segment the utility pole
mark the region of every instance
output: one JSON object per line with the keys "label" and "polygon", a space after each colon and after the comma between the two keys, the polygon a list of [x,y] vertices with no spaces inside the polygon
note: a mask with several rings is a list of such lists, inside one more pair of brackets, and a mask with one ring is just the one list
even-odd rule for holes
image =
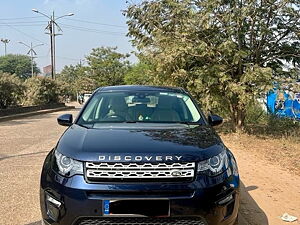
{"label": "utility pole", "polygon": [[39,44],[34,46],[33,47],[32,42],[31,42],[30,46],[26,44],[23,42],[19,42],[19,43],[24,45],[29,48],[29,52],[28,50],[27,55],[30,54],[31,58],[31,75],[33,78],[34,74],[34,58],[36,58],[35,56],[37,55],[36,51],[33,49],[39,46],[45,45],[43,44]]}
{"label": "utility pole", "polygon": [[55,69],[54,60],[54,48],[53,41],[54,37],[53,32],[53,26],[54,28],[52,20],[52,18],[48,25],[49,32],[50,38],[50,44],[51,60],[51,75],[52,79],[55,79],[55,71],[54,67]]}
{"label": "utility pole", "polygon": [[60,34],[56,34],[55,31],[55,26],[57,26],[59,31],[63,31],[62,30],[56,22],[57,20],[67,16],[73,16],[74,14],[75,13],[71,13],[55,18],[54,10],[51,16],[49,16],[41,12],[36,9],[32,9],[33,12],[38,13],[48,18],[49,19],[48,26],[45,28],[50,32],[45,34],[51,35],[50,36],[51,54],[51,73],[52,79],[55,79],[56,67],[56,60],[55,56],[56,52],[55,45],[55,37],[58,35],[62,35]]}
{"label": "utility pole", "polygon": [[82,66],[85,61],[85,59],[80,59],[79,63],[80,67]]}
{"label": "utility pole", "polygon": [[7,55],[7,44],[11,41],[8,39],[3,39],[2,37],[1,42],[3,42],[5,46],[5,55]]}

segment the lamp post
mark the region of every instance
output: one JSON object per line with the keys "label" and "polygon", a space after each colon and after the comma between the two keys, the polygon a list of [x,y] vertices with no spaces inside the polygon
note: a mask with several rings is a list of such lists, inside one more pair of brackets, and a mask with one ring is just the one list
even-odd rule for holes
{"label": "lamp post", "polygon": [[36,9],[32,9],[33,12],[40,14],[48,18],[49,19],[48,26],[45,28],[49,30],[49,33],[45,33],[50,35],[51,53],[51,71],[52,79],[55,79],[55,70],[56,72],[55,65],[56,67],[55,54],[56,50],[55,49],[55,37],[61,34],[56,34],[55,31],[55,26],[57,26],[59,31],[63,31],[62,30],[59,26],[56,21],[59,19],[64,18],[62,17],[73,16],[74,14],[75,13],[71,13],[55,18],[54,10],[51,16],[49,16],[41,12]]}
{"label": "lamp post", "polygon": [[5,55],[7,55],[7,44],[11,41],[8,39],[3,39],[2,37],[1,42],[3,42],[5,46]]}
{"label": "lamp post", "polygon": [[27,53],[28,54],[30,54],[31,58],[31,73],[33,78],[34,74],[34,61],[33,61],[35,57],[37,54],[34,49],[35,48],[39,46],[41,46],[45,44],[40,44],[33,46],[32,43],[32,41],[30,45],[24,44],[26,43],[19,41],[21,42],[17,42],[21,44],[22,44],[30,49],[29,50]]}

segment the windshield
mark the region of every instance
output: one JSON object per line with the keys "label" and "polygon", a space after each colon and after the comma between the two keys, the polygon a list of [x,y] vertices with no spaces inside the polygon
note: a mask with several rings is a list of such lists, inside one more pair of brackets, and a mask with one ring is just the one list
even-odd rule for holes
{"label": "windshield", "polygon": [[138,122],[161,123],[197,123],[201,118],[200,114],[190,97],[188,95],[179,93],[151,91],[152,92],[137,91],[133,92],[102,92],[96,93],[88,104],[78,120],[78,125],[85,125],[99,123]]}

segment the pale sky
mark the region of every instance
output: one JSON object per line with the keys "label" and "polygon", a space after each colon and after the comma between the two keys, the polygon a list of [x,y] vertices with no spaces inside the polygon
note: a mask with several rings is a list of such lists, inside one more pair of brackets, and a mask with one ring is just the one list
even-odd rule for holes
{"label": "pale sky", "polygon": [[[36,62],[40,68],[50,64],[50,37],[44,33],[49,19],[31,11],[34,8],[48,15],[54,10],[57,17],[70,13],[76,14],[71,17],[62,18],[57,21],[63,31],[61,36],[57,36],[56,41],[56,59],[57,71],[60,71],[64,65],[76,64],[87,55],[89,54],[92,48],[103,46],[117,46],[120,52],[125,53],[129,53],[134,50],[126,36],[127,30],[126,20],[121,11],[126,8],[126,0],[1,0],[0,13],[0,38],[6,38],[11,40],[7,47],[7,52],[15,54],[26,54],[29,50],[25,47],[17,42],[21,41],[29,45],[31,42],[35,45],[42,43],[45,45],[36,48],[37,56]],[[4,55],[4,44],[0,41],[0,55]],[[130,59],[132,62],[137,61],[133,55]]]}

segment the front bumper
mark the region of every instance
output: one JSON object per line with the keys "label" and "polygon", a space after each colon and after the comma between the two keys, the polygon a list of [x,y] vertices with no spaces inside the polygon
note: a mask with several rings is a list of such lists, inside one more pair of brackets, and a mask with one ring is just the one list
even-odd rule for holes
{"label": "front bumper", "polygon": [[[88,224],[81,221],[95,220],[103,218],[110,219],[104,215],[103,200],[131,199],[142,199],[146,200],[155,199],[165,199],[169,200],[170,206],[170,210],[169,214],[170,218],[197,218],[205,220],[205,223],[211,225],[232,225],[236,219],[239,205],[239,177],[233,175],[230,168],[221,175],[214,177],[210,177],[203,175],[198,175],[196,179],[192,182],[156,183],[111,183],[91,184],[86,182],[83,176],[77,175],[70,178],[66,178],[59,175],[52,170],[44,167],[41,179],[41,188],[40,195],[42,216],[45,223],[53,225],[75,225]],[[94,222],[93,224],[103,224]],[[195,224],[193,223],[183,223],[186,224]],[[166,220],[166,217],[160,220]],[[141,222],[139,224],[146,224]],[[167,222],[165,224],[171,224]]]}

